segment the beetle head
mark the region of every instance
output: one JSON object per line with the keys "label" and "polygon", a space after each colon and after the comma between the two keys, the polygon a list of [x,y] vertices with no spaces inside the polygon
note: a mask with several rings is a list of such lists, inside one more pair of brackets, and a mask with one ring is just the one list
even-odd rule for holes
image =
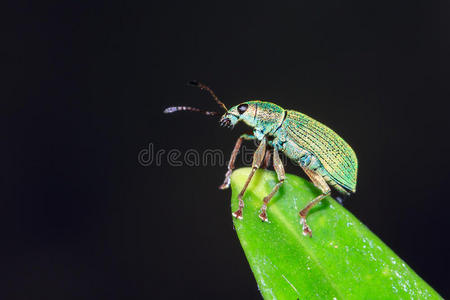
{"label": "beetle head", "polygon": [[232,128],[241,120],[251,126],[254,126],[255,119],[256,113],[256,106],[254,101],[247,101],[249,102],[244,102],[231,108],[221,117],[220,124],[222,126]]}

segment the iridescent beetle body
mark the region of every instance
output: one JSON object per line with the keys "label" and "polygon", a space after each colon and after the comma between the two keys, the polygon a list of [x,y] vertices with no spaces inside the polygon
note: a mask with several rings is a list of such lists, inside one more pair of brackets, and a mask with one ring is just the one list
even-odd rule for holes
{"label": "iridescent beetle body", "polygon": [[[249,105],[246,111],[250,111],[244,116],[240,116],[245,123],[254,128],[254,135],[259,141],[264,136],[270,136],[274,138],[271,144],[301,166],[316,172],[320,174],[327,182],[341,192],[346,193],[356,191],[357,171],[358,164],[356,156],[353,150],[344,140],[328,127],[306,115],[293,110],[286,110],[275,104],[270,102],[256,101],[248,101],[239,105]],[[237,109],[238,105],[228,110],[232,113]],[[227,113],[222,118],[227,118]]]}
{"label": "iridescent beetle body", "polygon": [[[263,163],[264,158],[269,158],[270,152],[266,151],[266,145],[273,147],[273,164],[278,176],[279,181],[270,194],[263,199],[260,217],[263,221],[267,221],[266,209],[270,199],[274,196],[285,179],[284,167],[277,152],[282,152],[301,167],[316,186],[323,192],[299,212],[304,234],[311,236],[311,231],[306,222],[306,217],[310,209],[322,199],[331,193],[328,184],[342,193],[347,194],[356,192],[356,187],[358,163],[355,153],[347,143],[331,129],[321,123],[302,113],[292,110],[286,110],[271,102],[257,101],[247,101],[228,109],[217,98],[209,88],[196,82],[197,86],[210,92],[218,103],[227,111],[220,119],[221,126],[233,127],[238,121],[243,121],[253,129],[253,135],[244,134],[237,141],[231,156],[224,182],[219,188],[224,189],[230,186],[230,179],[236,157],[243,140],[256,139],[260,141],[258,148],[255,152],[251,172],[239,196],[239,209],[232,215],[240,219],[244,216],[242,211],[244,206],[243,195],[254,173]],[[188,107],[167,108],[166,113],[181,110],[201,111],[199,109]],[[214,112],[202,112],[208,115],[217,114]]]}

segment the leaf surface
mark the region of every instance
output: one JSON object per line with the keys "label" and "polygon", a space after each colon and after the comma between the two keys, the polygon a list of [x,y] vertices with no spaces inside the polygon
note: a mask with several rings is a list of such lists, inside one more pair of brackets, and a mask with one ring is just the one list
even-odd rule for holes
{"label": "leaf surface", "polygon": [[[305,179],[286,173],[286,181],[270,202],[267,210],[269,222],[262,222],[258,216],[263,199],[278,181],[274,171],[258,170],[252,180],[244,196],[245,206],[243,212],[243,220],[233,219],[234,225],[248,261],[256,279],[260,291],[265,299],[441,299],[441,297],[402,260],[364,225],[343,207],[330,197],[324,199],[310,211],[307,220],[312,230],[312,238],[303,236],[298,213],[307,203],[321,192]],[[237,196],[242,188],[251,168],[243,168],[234,171],[231,179],[232,195],[232,212],[238,208]]]}

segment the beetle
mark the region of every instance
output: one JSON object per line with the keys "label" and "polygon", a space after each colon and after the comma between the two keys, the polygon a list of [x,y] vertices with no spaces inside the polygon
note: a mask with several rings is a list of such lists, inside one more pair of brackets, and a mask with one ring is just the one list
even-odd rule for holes
{"label": "beetle", "polygon": [[[300,166],[316,187],[320,190],[321,194],[308,203],[299,213],[304,236],[312,236],[312,232],[306,221],[307,215],[311,208],[331,193],[330,185],[345,196],[356,192],[358,162],[354,151],[339,135],[325,125],[302,113],[292,110],[286,110],[274,103],[255,100],[243,102],[228,109],[208,86],[193,80],[190,84],[210,93],[213,98],[225,111],[220,120],[220,125],[231,128],[241,121],[253,128],[253,134],[244,134],[239,137],[232,152],[224,182],[219,188],[224,189],[229,187],[235,160],[243,140],[258,140],[259,144],[253,156],[252,168],[243,188],[238,195],[239,207],[232,215],[238,219],[243,219],[244,194],[256,170],[270,159],[270,153],[267,147],[273,148],[273,165],[278,178],[278,182],[263,200],[260,216],[262,221],[268,221],[267,214],[267,206],[271,199],[277,192],[285,180],[285,171],[278,152],[282,152],[294,162]],[[220,113],[213,111],[206,111],[193,107],[185,106],[167,107],[163,113],[172,113],[178,111],[193,111],[214,116]]]}

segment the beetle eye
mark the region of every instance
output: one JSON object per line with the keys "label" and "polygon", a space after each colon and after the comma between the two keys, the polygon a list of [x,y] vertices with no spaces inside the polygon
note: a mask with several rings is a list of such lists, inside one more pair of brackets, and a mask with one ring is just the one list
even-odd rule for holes
{"label": "beetle eye", "polygon": [[248,104],[242,104],[238,106],[237,109],[240,114],[242,114],[247,110],[248,106]]}

